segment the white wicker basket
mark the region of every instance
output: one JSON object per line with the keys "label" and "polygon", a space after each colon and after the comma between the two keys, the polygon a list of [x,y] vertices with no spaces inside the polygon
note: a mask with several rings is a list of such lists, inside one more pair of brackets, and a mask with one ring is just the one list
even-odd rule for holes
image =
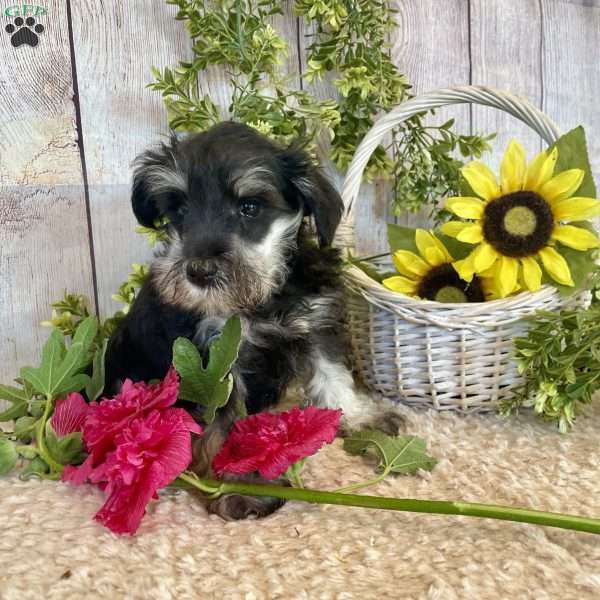
{"label": "white wicker basket", "polygon": [[[396,401],[444,410],[451,409],[468,412],[494,409],[500,401],[510,397],[521,380],[512,357],[513,339],[527,331],[524,319],[538,310],[559,310],[588,299],[590,293],[568,298],[561,297],[555,288],[546,285],[536,293],[524,292],[511,298],[481,303],[447,304],[418,300],[390,291],[356,267],[350,266],[345,273],[348,296],[348,321],[352,339],[354,367],[366,385]],[[550,145],[559,137],[558,129],[547,117],[527,101],[506,93],[482,87],[461,87],[428,93],[403,103],[379,120],[367,134],[357,149],[346,176],[343,191],[345,214],[336,238],[336,245],[347,249],[354,246],[354,212],[364,169],[372,153],[386,134],[401,122],[420,112],[453,104],[472,103],[493,107],[507,112],[531,127]]]}

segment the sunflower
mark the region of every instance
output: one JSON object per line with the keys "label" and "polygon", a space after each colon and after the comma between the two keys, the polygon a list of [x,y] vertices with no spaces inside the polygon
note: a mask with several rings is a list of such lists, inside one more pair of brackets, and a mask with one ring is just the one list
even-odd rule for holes
{"label": "sunflower", "polygon": [[541,288],[542,272],[538,259],[550,277],[561,285],[574,286],[568,263],[555,246],[555,242],[582,252],[600,246],[600,240],[593,232],[567,223],[589,219],[600,214],[600,200],[584,197],[572,197],[583,181],[584,171],[580,169],[570,169],[553,176],[554,169],[558,156],[558,148],[543,151],[527,166],[523,147],[515,139],[509,143],[500,168],[500,184],[489,167],[475,160],[460,170],[477,197],[450,197],[445,204],[445,209],[468,222],[450,221],[441,227],[442,232],[463,242],[478,245],[465,259],[453,263],[462,280],[470,281],[475,274],[492,274],[501,297],[509,295],[522,285],[532,292]]}
{"label": "sunflower", "polygon": [[447,303],[466,302],[480,302],[485,300],[486,291],[493,293],[487,280],[485,287],[483,280],[478,277],[472,277],[470,282],[462,280],[452,265],[454,259],[445,246],[434,234],[418,228],[415,233],[415,242],[420,255],[406,250],[398,250],[393,255],[393,262],[400,275],[387,278],[382,281],[383,285],[389,289],[415,297]]}

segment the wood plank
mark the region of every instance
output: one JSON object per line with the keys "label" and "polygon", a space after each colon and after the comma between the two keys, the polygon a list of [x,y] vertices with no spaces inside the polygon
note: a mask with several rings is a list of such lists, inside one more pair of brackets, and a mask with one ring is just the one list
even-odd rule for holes
{"label": "wood plank", "polygon": [[[391,56],[401,72],[406,73],[413,86],[412,93],[416,95],[438,89],[470,84],[469,29],[468,3],[463,0],[447,0],[443,3],[436,0],[395,0],[390,4],[397,10],[396,19],[398,26],[392,42]],[[441,124],[451,118],[455,118],[455,132],[466,134],[471,134],[471,121],[469,106],[455,106],[436,111],[436,115],[427,119],[427,123]],[[429,210],[418,214],[407,214],[398,219],[401,223],[413,227],[430,224],[427,215]]]}
{"label": "wood plank", "polygon": [[[489,86],[525,97],[540,108],[542,104],[541,55],[541,16],[539,2],[535,0],[470,0],[472,83]],[[497,167],[508,142],[516,137],[524,146],[529,159],[543,147],[540,138],[530,128],[504,113],[493,109],[473,106],[473,130],[485,133],[496,132],[498,137],[493,141],[494,157],[488,162],[492,166]]]}
{"label": "wood plank", "polygon": [[131,262],[145,262],[152,254],[145,239],[134,232],[136,224],[130,207],[131,163],[139,152],[162,139],[168,132],[167,115],[160,94],[145,87],[152,81],[151,66],[176,66],[177,60],[187,60],[191,54],[189,39],[182,22],[175,20],[176,8],[161,1],[132,0],[106,3],[93,0],[80,0],[72,3],[75,54],[80,98],[82,129],[88,181],[100,314],[104,317],[113,313],[120,306],[110,298],[129,273]]}
{"label": "wood plank", "polygon": [[50,302],[61,298],[64,288],[88,295],[93,305],[93,282],[84,189],[74,110],[68,23],[65,3],[60,0],[47,0],[48,16],[36,18],[45,28],[37,46],[12,46],[3,31],[2,59],[0,63],[0,381],[9,382],[23,365],[37,363],[41,346],[49,332],[38,324],[50,315]]}
{"label": "wood plank", "polygon": [[582,123],[586,129],[590,159],[596,181],[600,183],[600,113],[598,109],[598,99],[600,95],[600,72],[598,66],[598,49],[600,45],[600,0],[583,0],[564,2],[558,2],[551,0],[542,0],[542,22],[544,38],[543,47],[543,68],[544,110],[557,124],[563,133]]}

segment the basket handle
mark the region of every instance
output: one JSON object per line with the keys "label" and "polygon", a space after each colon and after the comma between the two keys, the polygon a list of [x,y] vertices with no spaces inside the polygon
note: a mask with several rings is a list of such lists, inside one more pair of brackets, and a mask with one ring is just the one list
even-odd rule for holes
{"label": "basket handle", "polygon": [[535,131],[550,145],[554,143],[560,135],[558,128],[548,117],[528,101],[511,94],[482,86],[464,86],[433,91],[413,98],[397,106],[377,121],[365,136],[356,150],[346,175],[342,193],[344,204],[344,215],[341,230],[336,237],[338,246],[347,247],[353,246],[353,231],[355,204],[359,194],[363,173],[371,155],[380,143],[385,135],[398,125],[413,116],[424,111],[450,105],[470,103],[493,107],[506,112],[528,125]]}

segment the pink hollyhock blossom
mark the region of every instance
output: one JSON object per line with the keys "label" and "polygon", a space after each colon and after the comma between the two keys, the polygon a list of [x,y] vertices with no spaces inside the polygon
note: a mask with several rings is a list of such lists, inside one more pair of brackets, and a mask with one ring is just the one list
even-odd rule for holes
{"label": "pink hollyhock blossom", "polygon": [[83,428],[83,440],[90,454],[80,467],[65,467],[62,479],[78,485],[88,481],[98,485],[109,497],[95,518],[116,533],[135,533],[145,512],[146,506],[152,498],[157,498],[157,490],[171,483],[189,464],[192,458],[191,433],[202,434],[202,429],[185,410],[171,407],[176,402],[179,384],[176,373],[172,368],[163,381],[157,384],[134,383],[128,380],[123,384],[121,392],[114,398],[91,403]]}
{"label": "pink hollyhock blossom", "polygon": [[219,475],[225,472],[236,474],[242,474],[257,471],[267,479],[274,479],[284,473],[289,466],[303,458],[316,453],[326,443],[331,443],[336,435],[341,414],[340,410],[321,409],[311,406],[303,410],[296,407],[290,411],[279,413],[259,413],[236,422],[222,448],[212,462],[214,472]]}
{"label": "pink hollyhock blossom", "polygon": [[57,401],[54,412],[50,420],[52,428],[58,437],[63,437],[71,433],[82,431],[83,425],[89,410],[89,405],[79,393],[74,392],[69,394],[65,399]]}

